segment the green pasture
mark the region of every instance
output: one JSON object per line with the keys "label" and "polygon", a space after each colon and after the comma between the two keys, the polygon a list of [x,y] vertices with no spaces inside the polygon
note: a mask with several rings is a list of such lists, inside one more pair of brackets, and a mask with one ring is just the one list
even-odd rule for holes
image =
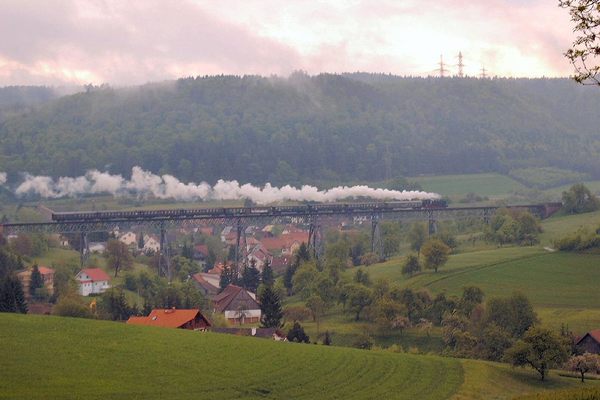
{"label": "green pasture", "polygon": [[531,301],[544,325],[557,329],[564,323],[577,334],[600,327],[600,255],[550,252],[538,247],[506,247],[451,255],[447,264],[436,273],[426,270],[408,279],[400,273],[403,259],[399,258],[367,267],[372,281],[382,278],[413,289],[426,288],[434,294],[444,292],[449,295],[460,296],[465,286],[478,286],[490,297],[508,296],[517,291],[524,293]]}
{"label": "green pasture", "polygon": [[409,179],[415,181],[422,186],[424,190],[438,193],[445,196],[456,196],[463,197],[468,193],[472,192],[482,196],[498,197],[507,195],[518,190],[526,190],[525,186],[509,177],[494,173],[487,173],[483,174],[447,175],[425,176],[413,177]]}
{"label": "green pasture", "polygon": [[555,240],[570,234],[584,227],[596,229],[600,226],[600,211],[573,215],[560,215],[554,216],[542,222],[543,233],[540,236],[540,240],[543,245],[550,245]]}
{"label": "green pasture", "polygon": [[373,352],[342,348],[277,342],[261,339],[159,328],[139,327],[110,322],[34,316],[0,315],[0,339],[3,344],[0,354],[3,378],[0,382],[0,399],[80,399],[200,399],[264,398],[325,399],[409,398],[446,399],[453,395],[462,383],[462,369],[458,360],[434,357]]}
{"label": "green pasture", "polygon": [[2,373],[0,384],[0,399],[223,399],[241,398],[246,399],[416,399],[504,399],[541,390],[570,388],[579,385],[577,379],[561,377],[553,372],[545,384],[538,381],[533,373],[499,364],[439,357],[278,342],[262,339],[161,328],[129,326],[122,323],[43,316],[0,314],[0,366]]}

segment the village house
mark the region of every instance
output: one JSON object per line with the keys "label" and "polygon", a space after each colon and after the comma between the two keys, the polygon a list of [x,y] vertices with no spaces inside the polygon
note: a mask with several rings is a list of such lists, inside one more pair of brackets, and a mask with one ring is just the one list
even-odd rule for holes
{"label": "village house", "polygon": [[283,273],[290,263],[291,259],[293,258],[289,255],[284,255],[286,256],[282,256],[272,257],[271,263],[270,265],[274,272],[280,274],[278,273]]}
{"label": "village house", "polygon": [[226,319],[230,322],[236,324],[256,323],[260,321],[261,313],[260,305],[256,300],[256,295],[236,285],[228,285],[223,291],[214,297],[212,301],[213,307],[213,312],[223,313]]}
{"label": "village house", "polygon": [[117,239],[129,247],[133,247],[137,248],[138,242],[136,233],[129,231],[122,234]]}
{"label": "village house", "polygon": [[79,294],[83,296],[88,296],[91,294],[98,294],[102,293],[111,287],[109,283],[111,279],[109,275],[103,270],[99,268],[87,268],[80,271],[75,278],[78,282],[79,286]]}
{"label": "village house", "polygon": [[205,330],[212,325],[207,318],[197,309],[179,309],[173,308],[171,309],[154,309],[147,317],[130,317],[126,324],[135,325],[140,325],[192,330]]}
{"label": "village house", "polygon": [[264,267],[267,262],[271,262],[273,257],[263,245],[259,241],[259,243],[253,246],[249,251],[248,257],[248,261],[250,264],[254,261],[255,266],[261,273]]}
{"label": "village house", "polygon": [[88,246],[90,252],[93,253],[103,254],[106,250],[106,243],[104,242],[90,242]]}
{"label": "village house", "polygon": [[[218,294],[219,290],[219,280],[213,280],[214,275],[203,273],[197,273],[192,275],[191,279],[194,284],[203,295],[205,297],[210,299]],[[209,275],[209,277],[205,278],[204,275]]]}
{"label": "village house", "polygon": [[226,226],[221,232],[220,236],[221,242],[226,242],[227,237],[232,233],[235,234],[235,231],[233,231],[233,226]]}
{"label": "village house", "polygon": [[266,237],[261,240],[262,245],[271,253],[274,254],[278,253],[285,256],[285,255],[289,256],[293,254],[297,251],[302,243],[308,243],[308,232],[304,231],[289,231],[276,237]]}
{"label": "village house", "polygon": [[198,244],[194,246],[193,255],[193,259],[202,263],[204,263],[208,257],[209,255],[209,250],[207,245],[205,244]]}
{"label": "village house", "polygon": [[[39,266],[38,269],[43,280],[44,286],[49,294],[53,294],[54,274],[55,273],[54,269],[43,266]],[[29,286],[31,278],[32,269],[27,269],[17,273],[17,276],[20,280],[23,286],[24,291],[27,297],[29,294]]]}
{"label": "village house", "polygon": [[596,329],[587,333],[576,342],[576,347],[582,351],[582,352],[586,352],[594,354],[600,354],[600,329]]}
{"label": "village house", "polygon": [[160,242],[158,238],[148,235],[144,235],[144,243],[143,252],[147,254],[158,253],[160,250]]}
{"label": "village house", "polygon": [[199,233],[206,236],[211,236],[214,234],[214,230],[213,227],[209,226],[201,226],[194,229],[194,232]]}

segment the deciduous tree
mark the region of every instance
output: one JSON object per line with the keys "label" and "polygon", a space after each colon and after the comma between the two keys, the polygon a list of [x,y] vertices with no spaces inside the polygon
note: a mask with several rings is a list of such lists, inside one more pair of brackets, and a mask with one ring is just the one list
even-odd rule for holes
{"label": "deciduous tree", "polygon": [[573,356],[567,361],[565,365],[565,369],[579,373],[581,378],[581,382],[584,382],[584,377],[586,373],[591,372],[596,372],[600,371],[600,355],[588,353],[587,352],[582,355]]}
{"label": "deciduous tree", "polygon": [[439,240],[433,239],[428,241],[424,244],[422,248],[422,252],[424,257],[424,264],[427,269],[433,269],[437,273],[439,268],[443,266],[447,262],[451,249],[445,244]]}
{"label": "deciduous tree", "polygon": [[540,328],[532,327],[527,331],[522,339],[518,341],[510,348],[505,352],[505,359],[515,366],[529,366],[538,372],[542,381],[544,380],[549,369],[562,365],[568,359],[568,344],[560,337],[549,330]]}
{"label": "deciduous tree", "polygon": [[559,0],[559,5],[564,8],[568,9],[571,17],[571,21],[575,23],[574,32],[577,32],[577,36],[570,49],[566,51],[565,55],[570,61],[575,69],[575,74],[573,78],[579,83],[600,85],[600,80],[598,76],[600,72],[600,0]]}
{"label": "deciduous tree", "polygon": [[404,263],[402,267],[402,272],[404,275],[411,276],[421,270],[421,266],[418,257],[415,255],[411,254],[406,257],[406,258]]}
{"label": "deciduous tree", "polygon": [[133,259],[127,245],[116,239],[110,239],[107,243],[106,250],[106,254],[109,266],[115,270],[114,276],[117,277],[119,271],[129,269],[133,264]]}

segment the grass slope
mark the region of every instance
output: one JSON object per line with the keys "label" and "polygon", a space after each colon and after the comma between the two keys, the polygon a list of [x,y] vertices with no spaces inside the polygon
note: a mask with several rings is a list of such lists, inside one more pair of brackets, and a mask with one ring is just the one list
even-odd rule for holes
{"label": "grass slope", "polygon": [[[600,255],[592,254],[560,253],[549,253],[539,247],[510,247],[451,255],[447,264],[437,274],[430,271],[425,271],[411,278],[403,277],[401,273],[401,259],[396,259],[369,267],[368,271],[373,280],[385,278],[402,286],[416,289],[425,287],[433,293],[445,292],[450,295],[460,296],[464,286],[477,286],[483,289],[487,296],[507,296],[516,291],[521,291],[531,300],[544,325],[553,328],[558,328],[564,323],[577,333],[582,333],[600,327],[600,293],[597,282],[600,282]],[[547,235],[558,234],[560,223],[570,228],[595,221],[596,214],[588,214],[586,220],[580,216],[555,218],[558,222],[551,221],[551,225],[545,223]]]}
{"label": "grass slope", "polygon": [[467,193],[472,192],[480,195],[493,197],[500,196],[505,196],[517,190],[524,190],[525,186],[509,177],[503,175],[491,173],[485,174],[447,175],[427,176],[409,178],[419,183],[427,191],[432,191],[447,196],[460,196],[464,197]]}
{"label": "grass slope", "polygon": [[277,398],[312,399],[340,399],[397,398],[446,399],[456,392],[462,381],[462,368],[458,360],[428,356],[404,355],[331,347],[274,342],[269,340],[176,330],[131,326],[110,322],[51,317],[0,314],[0,368],[2,372],[0,399],[62,399],[75,398],[98,399],[155,399],[162,398],[185,399]]}
{"label": "grass slope", "polygon": [[503,399],[544,389],[564,389],[578,386],[577,379],[559,377],[554,374],[543,384],[535,380],[535,376],[527,370],[514,370],[505,365],[485,362],[437,357],[274,342],[269,340],[167,329],[132,326],[112,322],[41,316],[0,314],[0,371],[0,399],[157,399],[161,398],[192,399],[270,398],[275,399],[414,399]]}

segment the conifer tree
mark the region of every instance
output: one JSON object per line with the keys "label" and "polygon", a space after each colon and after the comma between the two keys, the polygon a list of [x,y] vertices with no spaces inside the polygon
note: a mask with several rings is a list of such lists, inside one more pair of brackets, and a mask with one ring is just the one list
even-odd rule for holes
{"label": "conifer tree", "polygon": [[245,267],[242,272],[242,283],[245,288],[255,293],[260,283],[260,273],[256,267],[256,261],[252,259],[250,265]]}
{"label": "conifer tree", "polygon": [[13,273],[5,277],[0,283],[0,312],[27,313],[28,309],[22,285],[19,279]]}
{"label": "conifer tree", "polygon": [[273,270],[270,265],[270,262],[267,260],[264,265],[263,270],[261,275],[262,283],[268,286],[272,287],[275,281],[274,276]]}
{"label": "conifer tree", "polygon": [[36,289],[41,288],[44,286],[43,278],[40,272],[37,264],[34,264],[32,268],[29,287],[29,291],[32,296],[36,295],[35,294]]}
{"label": "conifer tree", "polygon": [[282,325],[281,321],[283,317],[283,314],[280,299],[276,292],[269,286],[267,286],[260,297],[261,317],[261,326],[267,328],[280,328]]}

